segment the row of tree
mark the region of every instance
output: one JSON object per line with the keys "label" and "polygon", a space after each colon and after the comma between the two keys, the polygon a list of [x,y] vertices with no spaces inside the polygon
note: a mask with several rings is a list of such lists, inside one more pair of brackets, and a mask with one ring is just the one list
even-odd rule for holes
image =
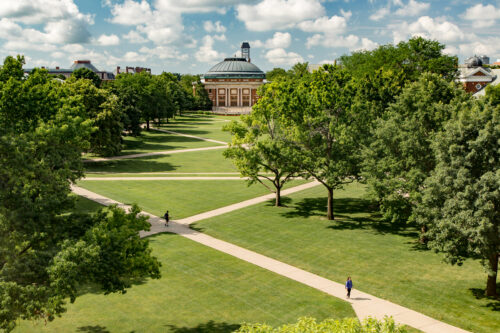
{"label": "row of tree", "polygon": [[327,65],[312,73],[299,71],[295,74],[281,76],[259,89],[260,98],[251,115],[244,117],[241,123],[234,122],[225,128],[233,134],[233,142],[224,155],[234,160],[242,175],[249,177],[251,182],[261,182],[276,193],[276,206],[281,205],[280,192],[285,183],[297,176],[316,179],[328,192],[327,219],[334,219],[334,190],[354,181],[366,182],[379,205],[385,219],[395,223],[418,223],[422,229],[421,237],[429,248],[445,252],[448,262],[461,264],[466,258],[480,258],[488,273],[486,295],[496,295],[496,280],[500,248],[500,103],[498,88],[489,88],[486,100],[476,100],[455,83],[457,59],[443,54],[444,45],[421,38],[415,38],[394,46],[383,46],[373,51],[363,51],[342,57],[340,66]]}

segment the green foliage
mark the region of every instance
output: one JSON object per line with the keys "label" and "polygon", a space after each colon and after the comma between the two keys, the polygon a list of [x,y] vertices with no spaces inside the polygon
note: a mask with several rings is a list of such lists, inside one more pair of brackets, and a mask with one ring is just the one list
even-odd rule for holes
{"label": "green foliage", "polygon": [[[27,319],[43,318],[49,320],[64,312],[64,298],[69,297],[73,300],[77,293],[77,287],[84,283],[97,283],[107,292],[122,291],[129,285],[126,279],[141,276],[157,277],[157,262],[150,254],[146,244],[136,238],[138,230],[150,227],[142,218],[136,218],[137,208],[128,216],[116,209],[111,211],[111,218],[105,212],[93,218],[84,215],[66,214],[74,206],[74,197],[70,195],[70,185],[83,175],[81,156],[82,152],[89,149],[94,120],[89,119],[88,109],[98,104],[97,87],[87,88],[88,81],[83,80],[75,86],[62,85],[50,78],[45,70],[34,70],[26,80],[17,78],[16,72],[4,82],[0,82],[0,317],[0,329],[11,330],[18,318]],[[67,93],[76,87],[93,92],[83,95]],[[98,267],[100,271],[92,271],[93,267]],[[116,243],[106,243],[115,238]]]}
{"label": "green foliage", "polygon": [[288,145],[295,150],[300,168],[308,176],[314,178],[324,185],[329,193],[327,219],[333,219],[333,190],[356,179],[359,173],[360,157],[360,138],[366,125],[365,110],[352,108],[352,102],[356,94],[351,76],[344,70],[332,67],[329,71],[321,69],[301,79],[297,87],[293,87],[293,81],[280,83],[280,91],[276,93],[274,97],[279,108],[283,110],[283,116],[289,132],[287,140]]}
{"label": "green foliage", "polygon": [[288,72],[288,74],[289,76],[294,78],[297,79],[304,77],[311,75],[310,74],[308,70],[308,62],[304,62],[306,63],[298,63],[293,66],[292,67]]}
{"label": "green foliage", "polygon": [[100,86],[102,81],[100,77],[93,71],[87,68],[79,68],[73,72],[71,76],[76,78],[77,79],[87,79],[91,80],[94,85],[94,86],[98,87]]}
{"label": "green foliage", "polygon": [[285,69],[275,67],[271,70],[267,72],[266,73],[266,79],[270,82],[274,81],[279,79],[288,77],[289,75]]}
{"label": "green foliage", "polygon": [[395,46],[390,44],[381,46],[371,51],[360,51],[354,52],[350,55],[345,55],[339,58],[343,67],[349,71],[354,77],[363,77],[381,70],[391,70],[397,73],[403,71],[405,80],[414,81],[418,79],[422,72],[430,72],[440,75],[448,81],[452,81],[458,77],[457,69],[458,61],[457,57],[442,54],[445,46],[436,41],[428,40],[421,37],[415,37],[406,42],[401,42]]}
{"label": "green foliage", "polygon": [[319,323],[313,318],[304,317],[299,319],[297,323],[284,325],[277,328],[274,328],[266,324],[245,324],[236,331],[238,333],[286,333],[290,332],[313,333],[346,333],[350,332],[363,333],[405,333],[406,329],[403,327],[395,324],[392,318],[386,317],[381,321],[371,318],[367,318],[361,324],[356,318],[347,318],[340,320],[327,319]]}
{"label": "green foliage", "polygon": [[63,87],[66,89],[68,95],[73,97],[76,103],[83,104],[86,118],[91,119],[95,128],[91,135],[89,152],[105,156],[111,156],[118,155],[121,150],[121,134],[123,127],[121,122],[122,114],[118,106],[118,101],[117,97],[106,90],[100,89],[93,85],[91,81],[86,79],[78,79],[70,78]]}
{"label": "green foliage", "polygon": [[445,122],[451,118],[458,110],[472,105],[472,99],[454,83],[450,83],[438,75],[428,73],[422,75],[418,81],[405,87],[394,103],[390,105],[383,117],[376,120],[374,127],[372,141],[368,148],[364,150],[363,171],[366,178],[379,202],[385,218],[394,222],[405,222],[411,214],[419,190],[424,180],[435,167],[435,159],[431,147],[432,138],[443,128]]}
{"label": "green foliage", "polygon": [[467,109],[454,117],[446,126],[444,131],[436,136],[432,144],[436,157],[437,165],[422,187],[422,199],[417,209],[417,221],[428,229],[426,235],[429,239],[429,247],[445,253],[447,262],[460,265],[467,257],[480,258],[488,273],[488,278],[486,292],[487,296],[497,296],[496,281],[500,248],[500,113],[498,109],[481,103],[470,110]]}
{"label": "green foliage", "polygon": [[[251,115],[241,117],[241,122],[234,121],[224,128],[232,134],[232,142],[229,147],[224,153],[224,157],[232,159],[242,176],[249,177],[249,184],[260,183],[276,194],[275,206],[281,206],[281,197],[280,192],[283,186],[299,173],[298,165],[294,160],[294,150],[290,149],[284,139],[286,133],[279,108],[275,108],[274,89],[279,84],[271,83],[260,88],[259,93],[260,99],[254,106]],[[270,181],[274,188],[268,186],[264,179]]]}
{"label": "green foliage", "polygon": [[494,85],[488,85],[486,88],[486,92],[485,97],[486,95],[486,100],[496,107],[500,105],[500,85],[492,86]]}

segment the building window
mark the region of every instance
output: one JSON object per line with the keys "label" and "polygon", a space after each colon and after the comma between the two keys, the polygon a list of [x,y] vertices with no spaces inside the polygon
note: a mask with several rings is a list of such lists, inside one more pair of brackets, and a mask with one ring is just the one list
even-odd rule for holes
{"label": "building window", "polygon": [[230,94],[233,95],[237,95],[238,91],[238,90],[233,88],[231,89],[230,90]]}
{"label": "building window", "polygon": [[225,96],[221,95],[223,96],[219,95],[218,97],[219,103],[218,101],[218,105],[224,107],[225,105]]}
{"label": "building window", "polygon": [[230,102],[231,104],[229,105],[234,106],[238,106],[238,96],[236,95],[232,95],[230,98]]}
{"label": "building window", "polygon": [[250,93],[250,89],[246,88],[243,88],[242,91],[243,95],[249,95]]}
{"label": "building window", "polygon": [[248,95],[243,95],[242,98],[242,106],[250,106],[250,96]]}
{"label": "building window", "polygon": [[478,85],[477,83],[475,87],[478,91],[479,90],[482,88],[482,85],[478,83]]}
{"label": "building window", "polygon": [[225,93],[225,89],[219,89],[218,93],[221,95],[224,95]]}
{"label": "building window", "polygon": [[212,92],[212,89],[208,89],[209,94],[213,93]]}

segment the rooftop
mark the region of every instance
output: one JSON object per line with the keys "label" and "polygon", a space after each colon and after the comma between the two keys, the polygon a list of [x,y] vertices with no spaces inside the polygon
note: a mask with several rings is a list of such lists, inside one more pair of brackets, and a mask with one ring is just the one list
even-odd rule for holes
{"label": "rooftop", "polygon": [[255,65],[253,63],[247,62],[245,58],[234,57],[232,58],[228,58],[212,67],[204,76],[204,78],[260,78],[264,79],[266,74],[262,71]]}

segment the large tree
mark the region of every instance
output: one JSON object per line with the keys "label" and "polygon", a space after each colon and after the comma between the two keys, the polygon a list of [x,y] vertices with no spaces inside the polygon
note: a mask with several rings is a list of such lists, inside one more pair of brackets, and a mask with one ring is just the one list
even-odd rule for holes
{"label": "large tree", "polygon": [[97,87],[99,87],[100,86],[102,81],[100,77],[93,71],[87,68],[82,67],[78,69],[73,72],[71,76],[76,78],[77,79],[87,79],[91,80],[93,84]]}
{"label": "large tree", "polygon": [[486,296],[497,296],[497,276],[500,247],[500,111],[489,105],[481,103],[472,109],[466,109],[450,121],[443,132],[437,135],[433,142],[433,147],[437,163],[436,168],[422,186],[423,195],[416,210],[416,220],[428,229],[427,234],[429,247],[445,253],[446,260],[452,264],[460,264],[467,258],[480,258],[487,272]]}
{"label": "large tree", "polygon": [[253,107],[252,113],[247,116],[242,116],[241,121],[233,121],[223,129],[232,132],[232,142],[229,148],[224,152],[224,156],[232,159],[242,176],[249,178],[249,184],[260,183],[276,194],[275,205],[281,207],[281,191],[284,185],[295,177],[300,170],[294,158],[294,152],[286,143],[284,139],[285,132],[284,128],[283,115],[277,107],[279,103],[275,97],[275,92],[280,89],[280,83],[276,82],[262,86],[259,90],[260,99]]}
{"label": "large tree", "polygon": [[25,80],[15,75],[9,77],[10,66],[6,66],[7,74],[0,67],[0,76],[6,80],[0,83],[0,328],[8,331],[13,329],[18,319],[34,319],[41,318],[49,320],[63,313],[66,299],[74,300],[81,286],[89,283],[101,288],[105,292],[124,292],[136,278],[159,277],[159,263],[151,254],[147,240],[139,238],[138,231],[149,228],[146,218],[138,216],[137,206],[129,215],[117,208],[91,216],[68,213],[74,207],[74,197],[70,195],[70,185],[83,175],[82,152],[90,146],[89,141],[94,121],[88,118],[85,106],[77,96],[67,94],[65,86],[49,78],[46,71],[36,70]]}
{"label": "large tree", "polygon": [[351,77],[347,72],[337,67],[332,66],[327,70],[321,69],[309,75],[304,76],[296,86],[284,87],[279,97],[279,106],[285,113],[284,118],[288,129],[287,144],[296,151],[300,168],[309,177],[316,179],[326,188],[328,193],[327,212],[327,219],[334,219],[333,204],[333,191],[358,178],[360,161],[360,152],[362,137],[362,129],[366,126],[365,109],[356,109],[351,106],[356,94]]}
{"label": "large tree", "polygon": [[389,107],[383,116],[375,121],[371,138],[371,143],[364,151],[363,166],[364,176],[378,200],[385,218],[394,222],[406,222],[410,215],[420,188],[425,179],[435,167],[435,159],[430,145],[435,134],[442,130],[444,124],[455,113],[466,105],[471,105],[473,99],[454,83],[448,82],[438,75],[428,73],[422,75],[419,80],[405,87],[403,91]]}

